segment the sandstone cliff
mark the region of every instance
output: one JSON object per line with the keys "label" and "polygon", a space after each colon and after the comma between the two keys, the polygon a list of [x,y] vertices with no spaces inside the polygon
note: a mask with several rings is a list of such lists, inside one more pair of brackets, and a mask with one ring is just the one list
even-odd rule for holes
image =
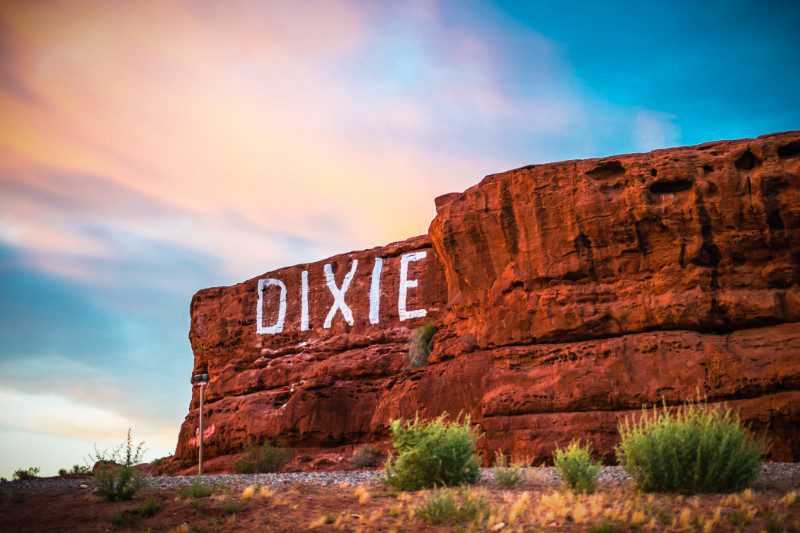
{"label": "sandstone cliff", "polygon": [[[238,452],[247,441],[268,437],[280,444],[308,450],[309,459],[323,449],[346,451],[353,444],[384,441],[388,423],[393,417],[468,412],[486,433],[481,448],[546,460],[554,447],[575,437],[588,438],[606,457],[612,454],[618,418],[652,402],[676,403],[700,394],[735,406],[754,429],[770,435],[773,459],[800,460],[800,131],[763,137],[597,159],[534,165],[490,176],[463,193],[440,196],[428,236],[276,271],[234,286],[202,290],[193,298],[191,338],[196,370],[207,370],[211,378],[206,403],[208,457]],[[406,362],[410,331],[427,322],[435,323],[434,347],[425,366],[413,370]],[[197,394],[181,430],[176,456],[187,461],[194,457]]]}

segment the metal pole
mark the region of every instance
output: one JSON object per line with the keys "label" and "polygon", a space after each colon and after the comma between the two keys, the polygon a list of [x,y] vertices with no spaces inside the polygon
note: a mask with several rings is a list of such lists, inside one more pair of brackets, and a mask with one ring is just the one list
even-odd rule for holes
{"label": "metal pole", "polygon": [[199,431],[199,456],[198,471],[198,475],[202,475],[203,447],[203,411],[204,389],[205,383],[201,382],[200,385],[200,398]]}

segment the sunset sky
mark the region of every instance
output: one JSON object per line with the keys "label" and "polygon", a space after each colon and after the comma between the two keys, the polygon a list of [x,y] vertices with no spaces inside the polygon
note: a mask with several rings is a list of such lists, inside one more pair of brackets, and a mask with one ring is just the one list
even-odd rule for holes
{"label": "sunset sky", "polygon": [[800,128],[800,4],[793,2],[520,2],[150,2],[18,1],[0,2],[0,476],[10,477],[16,467],[40,466],[45,475],[83,461],[96,443],[100,449],[122,441],[128,427],[148,444],[148,459],[172,453],[189,402],[192,355],[188,340],[190,297],[199,288],[235,283],[280,266],[320,259],[335,253],[374,246],[424,233],[434,214],[434,196],[467,188],[486,174],[528,164],[637,151]]}

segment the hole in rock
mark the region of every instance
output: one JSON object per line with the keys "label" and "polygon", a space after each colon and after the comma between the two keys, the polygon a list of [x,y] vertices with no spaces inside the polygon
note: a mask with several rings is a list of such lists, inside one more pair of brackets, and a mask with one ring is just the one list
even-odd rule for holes
{"label": "hole in rock", "polygon": [[748,149],[740,156],[736,160],[734,164],[737,169],[742,170],[750,170],[758,166],[761,162],[759,158],[757,157]]}
{"label": "hole in rock", "polygon": [[615,160],[612,160],[601,163],[593,169],[587,172],[588,175],[597,179],[603,179],[624,173],[624,168],[620,162]]}
{"label": "hole in rock", "polygon": [[800,140],[796,141],[793,141],[782,146],[778,147],[778,154],[780,158],[787,158],[796,156],[800,155]]}
{"label": "hole in rock", "polygon": [[654,194],[664,194],[675,193],[685,191],[691,188],[693,183],[691,179],[678,179],[680,180],[660,181],[656,181],[649,186],[649,191]]}

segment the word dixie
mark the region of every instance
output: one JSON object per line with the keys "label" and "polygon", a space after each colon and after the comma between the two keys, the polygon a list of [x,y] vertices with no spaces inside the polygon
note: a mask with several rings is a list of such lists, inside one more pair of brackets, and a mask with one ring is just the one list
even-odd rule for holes
{"label": "word dixie", "polygon": [[[283,332],[287,308],[287,286],[282,280],[275,278],[263,278],[258,280],[257,289],[256,330],[258,334],[277,334]],[[324,264],[323,271],[328,289],[333,297],[333,303],[323,323],[323,328],[330,328],[335,315],[338,311],[351,327],[354,323],[352,310],[345,301],[345,296],[358,267],[358,259],[353,259],[341,285],[337,286],[331,264]],[[418,286],[418,280],[408,278],[408,263],[419,261],[426,257],[427,251],[417,251],[401,255],[398,300],[398,313],[400,321],[427,316],[427,309],[407,310],[407,290]],[[380,282],[384,259],[376,256],[372,270],[369,298],[369,323],[379,324],[380,302]],[[277,319],[272,325],[264,325],[264,294],[266,287],[275,286],[280,290]],[[308,271],[301,271],[301,295],[300,331],[309,331],[309,309],[308,296],[309,292]]]}

